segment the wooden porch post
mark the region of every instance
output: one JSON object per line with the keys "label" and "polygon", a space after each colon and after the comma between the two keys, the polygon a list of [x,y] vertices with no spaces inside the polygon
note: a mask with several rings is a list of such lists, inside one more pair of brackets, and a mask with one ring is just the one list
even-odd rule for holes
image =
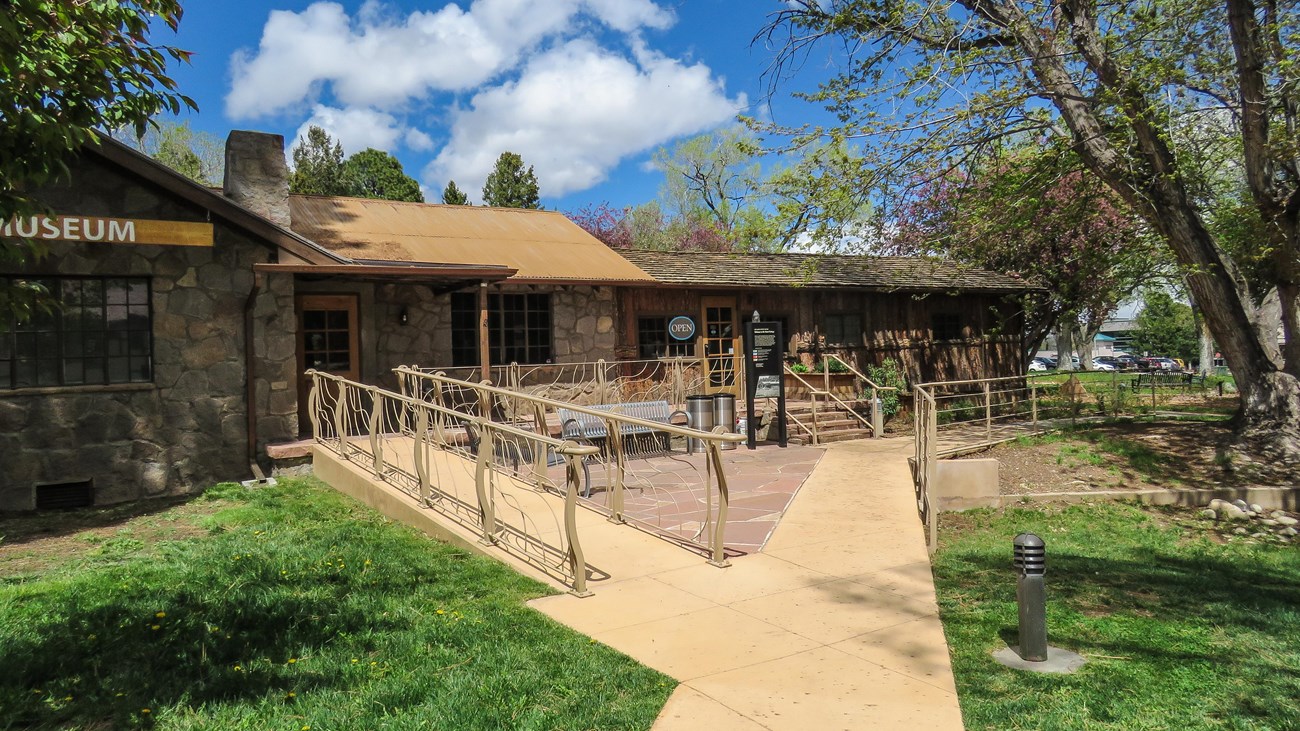
{"label": "wooden porch post", "polygon": [[480,380],[490,380],[490,344],[487,282],[480,282],[478,297],[479,341]]}

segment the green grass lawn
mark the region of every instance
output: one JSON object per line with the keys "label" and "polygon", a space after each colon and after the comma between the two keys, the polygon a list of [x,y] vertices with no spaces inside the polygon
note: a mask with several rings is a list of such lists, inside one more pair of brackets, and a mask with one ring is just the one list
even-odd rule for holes
{"label": "green grass lawn", "polygon": [[[0,565],[0,728],[310,729],[648,729],[675,685],[674,681],[527,608],[524,601],[553,591],[496,563],[427,539],[310,480],[283,480],[278,487],[250,491],[236,485],[219,485],[188,506],[132,519],[108,537],[87,531],[83,549],[51,561],[28,555],[14,565]],[[172,540],[143,540],[163,528],[175,536]]]}
{"label": "green grass lawn", "polygon": [[[1100,504],[1041,510],[978,511],[943,515],[935,571],[943,622],[950,646],[967,729],[1271,729],[1300,729],[1300,547],[1221,538],[1194,511],[1140,508],[1123,504]],[[1021,531],[1037,532],[1047,543],[1049,644],[1084,654],[1090,660],[1076,675],[1058,676],[1013,671],[996,663],[989,653],[1016,641],[1017,618],[1010,540]]]}

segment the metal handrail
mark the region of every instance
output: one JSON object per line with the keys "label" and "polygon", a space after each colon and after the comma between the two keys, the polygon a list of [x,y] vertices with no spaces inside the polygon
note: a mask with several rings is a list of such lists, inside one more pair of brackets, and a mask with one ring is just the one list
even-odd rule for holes
{"label": "metal handrail", "polygon": [[[384,482],[419,500],[420,504],[480,532],[482,544],[495,545],[528,561],[539,553],[568,566],[572,594],[590,597],[586,585],[587,567],[577,529],[576,516],[580,461],[599,451],[594,447],[540,435],[402,395],[326,373],[310,370],[304,374],[312,381],[308,401],[314,441]],[[521,528],[498,521],[493,474],[511,475],[495,462],[499,438],[505,435],[517,450],[521,443],[530,443],[532,453],[554,452],[565,460],[564,514],[561,532],[565,545],[562,553]],[[474,428],[479,436],[475,459],[474,476],[476,504],[466,503],[459,495],[448,492],[431,479],[428,449],[434,447],[447,452],[458,452],[447,440],[441,422],[450,418]],[[410,439],[410,470],[402,463],[401,454],[390,460],[385,451],[396,438]],[[325,404],[326,392],[332,390],[333,406]],[[367,394],[371,402],[367,411],[360,395]]]}
{"label": "metal handrail", "polygon": [[[816,396],[826,396],[838,403],[846,411],[871,431],[873,436],[879,436],[873,424],[860,414],[851,406],[827,388],[818,390],[793,371],[789,364],[784,364],[785,372],[793,376],[799,381],[809,388],[813,396],[814,410],[815,412]],[[876,396],[873,388],[872,409],[876,409]],[[818,441],[818,436],[815,429],[813,435],[815,445]],[[814,426],[817,421],[814,417]]]}
{"label": "metal handrail", "polygon": [[[546,429],[545,409],[563,409],[597,418],[605,423],[609,446],[614,456],[614,477],[609,504],[610,520],[617,523],[626,523],[624,496],[627,468],[623,437],[629,427],[697,440],[704,444],[708,454],[706,488],[716,480],[718,507],[718,519],[708,533],[707,548],[711,557],[709,563],[722,567],[729,565],[725,557],[725,520],[729,499],[720,451],[723,443],[740,443],[747,439],[746,435],[730,433],[721,427],[709,432],[571,403],[493,385],[489,382],[473,382],[452,378],[440,373],[430,373],[406,366],[400,366],[393,369],[406,393],[423,393],[424,389],[415,388],[414,380],[435,383],[434,397],[440,398],[444,388],[472,390],[477,393],[482,416],[486,416],[488,396],[496,396],[532,405],[536,429]],[[707,521],[712,519],[714,492],[710,489],[706,493]],[[526,411],[517,403],[511,407],[514,412]]]}

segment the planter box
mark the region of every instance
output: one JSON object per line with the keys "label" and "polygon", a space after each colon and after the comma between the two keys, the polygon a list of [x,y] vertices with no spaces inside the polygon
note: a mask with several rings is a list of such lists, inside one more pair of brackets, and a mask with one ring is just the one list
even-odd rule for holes
{"label": "planter box", "polygon": [[[830,374],[829,379],[830,391],[838,397],[846,401],[853,401],[859,399],[862,393],[856,375],[849,374]],[[790,374],[784,374],[784,384],[787,400],[811,400],[811,394],[806,386]],[[800,374],[798,376],[818,390],[824,390],[826,381],[826,376],[820,372]]]}

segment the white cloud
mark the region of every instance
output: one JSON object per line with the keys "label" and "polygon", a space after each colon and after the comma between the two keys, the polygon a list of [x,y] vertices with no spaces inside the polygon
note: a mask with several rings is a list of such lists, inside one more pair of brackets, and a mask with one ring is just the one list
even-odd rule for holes
{"label": "white cloud", "polygon": [[440,183],[453,178],[464,191],[478,191],[500,152],[507,150],[521,154],[527,164],[534,164],[544,196],[558,196],[595,185],[623,158],[687,134],[697,133],[731,120],[746,103],[744,95],[728,99],[721,83],[704,64],[687,65],[656,53],[637,43],[634,61],[600,48],[590,40],[579,38],[531,58],[518,79],[475,94],[468,107],[453,113],[450,141],[424,172],[425,181]]}
{"label": "white cloud", "polygon": [[580,27],[575,16],[584,12],[618,32],[631,33],[642,27],[667,28],[674,15],[648,0],[475,0],[466,11],[451,2],[434,11],[414,11],[402,18],[387,5],[370,0],[351,18],[338,2],[315,2],[301,12],[277,10],[270,13],[257,49],[236,51],[231,61],[232,87],[226,98],[226,114],[236,119],[254,118],[298,108],[319,99],[327,84],[337,104],[392,109],[436,91],[462,91],[472,89],[517,66],[527,52],[549,37],[560,37]]}
{"label": "white cloud", "polygon": [[[310,118],[299,127],[289,147],[295,146],[300,138],[304,139],[310,126],[319,126],[343,147],[346,156],[369,148],[392,152],[402,141],[413,149],[431,149],[432,141],[426,134],[415,129],[405,127],[394,115],[367,108],[353,108],[341,109],[316,104]],[[411,144],[412,139],[425,147]]]}

